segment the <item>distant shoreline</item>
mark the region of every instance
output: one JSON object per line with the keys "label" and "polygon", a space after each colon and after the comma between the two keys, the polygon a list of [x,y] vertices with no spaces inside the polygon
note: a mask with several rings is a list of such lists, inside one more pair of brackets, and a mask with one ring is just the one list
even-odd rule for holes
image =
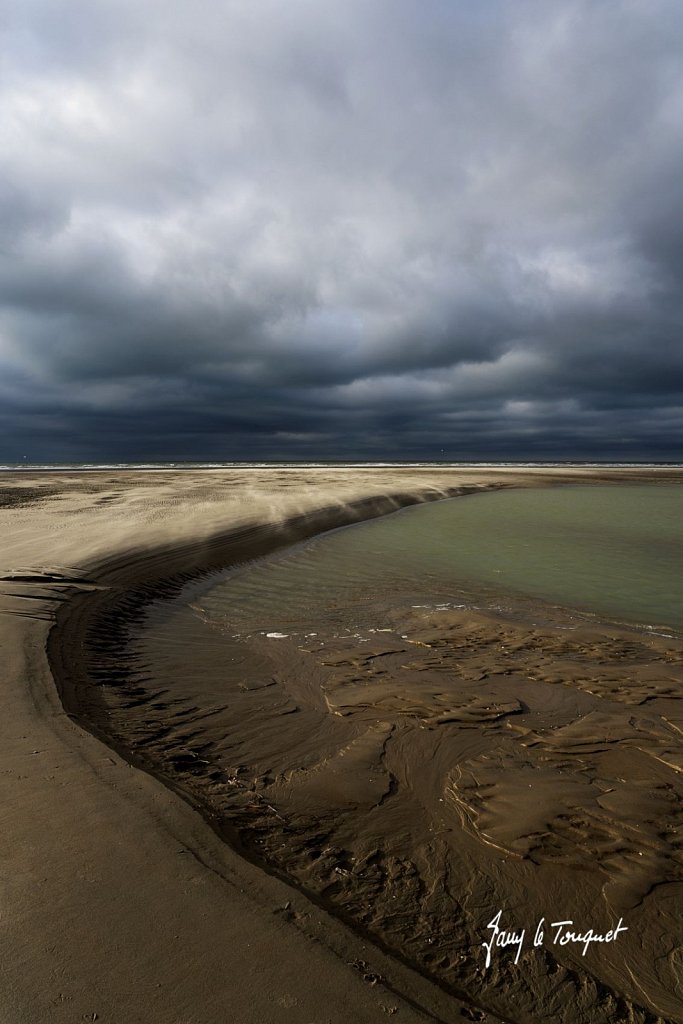
{"label": "distant shoreline", "polygon": [[683,470],[683,462],[543,461],[516,462],[512,461],[488,462],[415,461],[411,462],[351,461],[310,461],[182,462],[163,462],[123,463],[14,463],[0,464],[0,472],[43,472],[156,471],[201,471],[240,469],[274,469],[278,470],[295,469],[319,470],[350,469],[432,469],[445,470],[480,469],[485,470],[564,469],[626,469]]}

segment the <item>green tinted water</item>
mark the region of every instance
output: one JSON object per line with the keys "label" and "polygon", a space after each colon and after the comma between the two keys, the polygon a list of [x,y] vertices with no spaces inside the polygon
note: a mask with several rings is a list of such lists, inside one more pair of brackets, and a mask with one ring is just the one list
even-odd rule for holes
{"label": "green tinted water", "polygon": [[205,612],[237,629],[292,630],[340,618],[361,619],[363,606],[383,601],[466,601],[479,592],[531,598],[632,623],[683,630],[683,487],[618,485],[506,490],[484,493],[418,506],[385,518],[328,534],[274,559],[256,564],[218,584],[202,602]]}

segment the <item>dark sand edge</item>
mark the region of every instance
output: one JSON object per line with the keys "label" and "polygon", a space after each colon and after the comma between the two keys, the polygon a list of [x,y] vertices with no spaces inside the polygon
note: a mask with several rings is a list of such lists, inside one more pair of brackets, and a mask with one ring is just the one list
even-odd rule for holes
{"label": "dark sand edge", "polygon": [[[127,675],[126,650],[129,633],[141,620],[150,602],[177,598],[185,588],[225,570],[277,552],[330,531],[389,515],[415,505],[514,486],[504,482],[489,484],[397,493],[364,498],[342,505],[327,506],[275,523],[257,521],[194,541],[132,550],[83,567],[83,576],[73,580],[74,586],[64,590],[47,638],[46,655],[60,701],[69,718],[133,766],[151,776],[195,810],[224,844],[253,867],[280,881],[386,956],[463,1005],[475,1007],[481,1021],[504,1021],[456,986],[445,985],[369,933],[351,918],[245,847],[238,834],[180,783],[110,733],[99,700],[92,654],[107,651],[109,665],[118,652],[122,680]],[[395,990],[385,977],[381,984],[415,1010],[440,1024],[446,1022],[403,990]],[[550,478],[545,486],[555,486],[558,480]]]}

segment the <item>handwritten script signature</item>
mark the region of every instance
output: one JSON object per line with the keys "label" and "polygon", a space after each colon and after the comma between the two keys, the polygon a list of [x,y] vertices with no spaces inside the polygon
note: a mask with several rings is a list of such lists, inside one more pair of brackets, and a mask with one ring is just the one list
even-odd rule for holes
{"label": "handwritten script signature", "polygon": [[[576,930],[573,920],[554,921],[545,926],[545,918],[541,918],[536,927],[533,938],[533,947],[539,947],[544,944],[546,927],[550,929],[549,944],[563,946],[574,944],[583,945],[582,956],[584,956],[592,944],[615,942],[620,934],[628,930],[622,923],[621,917],[616,927],[604,933],[594,932],[592,928],[585,931]],[[514,964],[518,963],[527,935],[526,929],[506,928],[501,926],[502,910],[499,910],[486,927],[490,934],[489,938],[481,944],[486,950],[486,968],[490,966],[494,950],[509,948],[516,949]]]}

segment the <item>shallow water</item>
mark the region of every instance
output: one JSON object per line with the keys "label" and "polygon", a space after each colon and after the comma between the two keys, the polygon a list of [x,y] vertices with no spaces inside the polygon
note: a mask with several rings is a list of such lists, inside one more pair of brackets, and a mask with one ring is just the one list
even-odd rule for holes
{"label": "shallow water", "polygon": [[415,507],[384,519],[333,532],[290,550],[287,554],[233,572],[200,601],[205,618],[239,633],[255,631],[286,633],[336,624],[351,629],[365,624],[362,607],[414,603],[495,603],[496,599],[529,598],[626,622],[679,632],[683,630],[683,493],[682,487],[666,486],[571,486],[554,489],[501,490]]}

